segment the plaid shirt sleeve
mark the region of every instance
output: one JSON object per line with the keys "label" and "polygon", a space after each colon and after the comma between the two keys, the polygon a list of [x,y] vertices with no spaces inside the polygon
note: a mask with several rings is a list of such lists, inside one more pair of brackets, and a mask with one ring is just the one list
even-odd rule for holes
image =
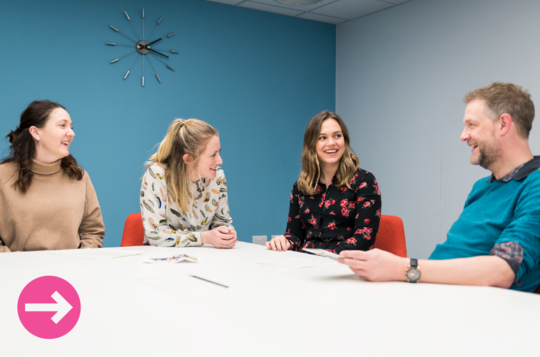
{"label": "plaid shirt sleeve", "polygon": [[510,266],[516,275],[517,275],[520,266],[523,259],[523,248],[519,243],[515,242],[505,242],[494,245],[490,252],[490,255],[494,255],[499,257],[505,260]]}

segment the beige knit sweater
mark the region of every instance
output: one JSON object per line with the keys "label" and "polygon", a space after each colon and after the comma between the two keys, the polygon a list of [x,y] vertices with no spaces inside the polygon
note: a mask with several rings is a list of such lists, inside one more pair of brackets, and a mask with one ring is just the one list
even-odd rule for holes
{"label": "beige knit sweater", "polygon": [[94,188],[86,171],[82,180],[71,179],[61,167],[60,160],[52,164],[46,165],[34,161],[32,168],[34,175],[30,186],[24,195],[19,189],[14,189],[13,185],[18,177],[18,165],[14,163],[8,163],[0,165],[0,252],[71,249],[101,247],[105,231],[101,211]]}

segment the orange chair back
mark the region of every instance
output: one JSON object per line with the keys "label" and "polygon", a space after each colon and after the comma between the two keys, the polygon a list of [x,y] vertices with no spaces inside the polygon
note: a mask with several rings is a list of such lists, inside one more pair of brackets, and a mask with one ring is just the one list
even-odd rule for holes
{"label": "orange chair back", "polygon": [[379,229],[374,246],[376,248],[387,251],[401,257],[407,257],[407,253],[404,226],[403,222],[400,217],[388,215],[382,215],[380,222]]}
{"label": "orange chair back", "polygon": [[121,247],[132,246],[139,246],[143,245],[144,237],[144,230],[141,213],[135,213],[129,215],[126,219],[122,238]]}

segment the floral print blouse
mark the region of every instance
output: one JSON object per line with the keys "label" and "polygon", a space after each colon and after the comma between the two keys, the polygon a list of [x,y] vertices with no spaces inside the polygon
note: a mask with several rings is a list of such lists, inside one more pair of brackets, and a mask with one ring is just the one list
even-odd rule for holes
{"label": "floral print blouse", "polygon": [[219,166],[215,180],[204,178],[192,184],[192,189],[194,200],[190,212],[182,212],[168,195],[165,178],[165,169],[157,164],[153,164],[147,170],[142,179],[140,198],[141,212],[145,234],[144,239],[144,245],[180,247],[193,246],[201,246],[201,232],[213,229],[220,226],[233,228],[228,206],[226,178],[223,171]]}
{"label": "floral print blouse", "polygon": [[350,180],[350,188],[345,187],[337,188],[334,184],[327,186],[319,182],[317,189],[318,193],[312,196],[307,196],[300,192],[296,182],[293,186],[290,198],[290,207],[288,221],[285,236],[291,243],[291,250],[300,251],[304,248],[318,248],[337,253],[343,250],[368,250],[372,248],[378,231],[381,214],[381,196],[379,187],[373,174],[359,168]]}

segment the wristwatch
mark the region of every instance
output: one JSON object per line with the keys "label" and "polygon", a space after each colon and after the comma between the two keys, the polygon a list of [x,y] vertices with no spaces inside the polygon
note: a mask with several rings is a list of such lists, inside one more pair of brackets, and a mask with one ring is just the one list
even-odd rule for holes
{"label": "wristwatch", "polygon": [[417,259],[412,259],[411,258],[409,267],[406,269],[405,274],[407,281],[411,283],[416,283],[420,280],[421,276],[420,268],[418,267],[418,263]]}

